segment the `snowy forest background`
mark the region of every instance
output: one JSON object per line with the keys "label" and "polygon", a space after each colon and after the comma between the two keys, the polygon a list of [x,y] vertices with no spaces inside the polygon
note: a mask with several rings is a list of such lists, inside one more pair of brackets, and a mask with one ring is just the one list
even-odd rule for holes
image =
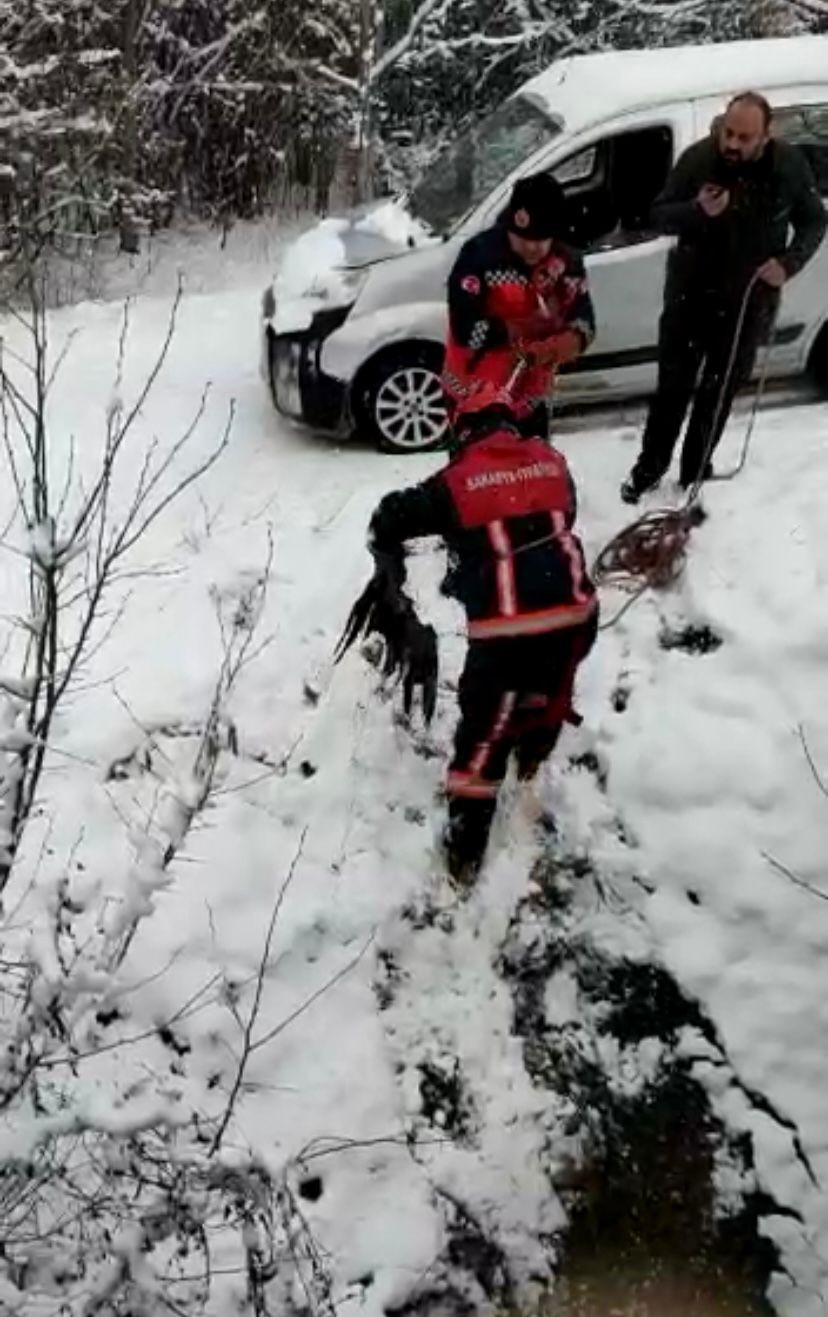
{"label": "snowy forest background", "polygon": [[8,223],[19,206],[57,207],[49,233],[82,234],[120,231],[125,248],[135,247],[142,229],[167,224],[177,214],[230,222],[285,204],[322,209],[401,182],[457,126],[486,112],[524,79],[561,55],[614,47],[649,46],[828,30],[828,0],[313,0],[25,0],[2,0],[0,31],[0,217]]}

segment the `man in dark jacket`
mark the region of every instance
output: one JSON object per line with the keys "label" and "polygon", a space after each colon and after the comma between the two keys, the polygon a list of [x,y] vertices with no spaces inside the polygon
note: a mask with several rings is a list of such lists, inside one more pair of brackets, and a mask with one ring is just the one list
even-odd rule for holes
{"label": "man in dark jacket", "polygon": [[[796,147],[771,137],[772,111],[766,100],[754,92],[736,96],[709,138],[694,145],[681,156],[653,210],[653,226],[680,239],[669,257],[663,314],[660,322],[658,387],[650,407],[639,458],[622,489],[622,497],[632,504],[658,482],[668,468],[692,395],[696,393],[681,456],[680,479],[684,488],[713,475],[710,459],[729,416],[735,394],[750,378],[759,345],[770,331],[784,283],[799,273],[818,249],[826,228],[826,213],[807,161]],[[743,323],[735,350],[740,311],[754,276]]]}
{"label": "man in dark jacket", "polygon": [[566,201],[560,185],[549,175],[539,175],[520,180],[515,186],[506,211],[494,227],[469,240],[461,250],[448,281],[449,327],[443,377],[450,418],[481,384],[506,387],[519,361],[529,366],[521,372],[519,388],[513,390],[517,422],[528,435],[548,432],[547,398],[553,386],[556,368],[583,354],[595,334],[595,320],[582,257],[559,239],[567,228]]}
{"label": "man in dark jacket", "polygon": [[573,531],[577,499],[566,461],[543,437],[521,437],[511,398],[489,386],[480,389],[455,421],[455,450],[447,466],[421,484],[383,497],[370,522],[370,546],[381,572],[399,595],[405,579],[404,543],[417,537],[441,536],[449,549],[449,570],[443,590],[460,601],[466,610],[469,647],[459,689],[460,719],[446,785],[449,815],[445,836],[446,866],[459,885],[472,881],[483,861],[500,785],[514,751],[519,778],[530,780],[555,746],[564,721],[577,721],[572,708],[574,675],[596,638],[598,603],[579,539]]}

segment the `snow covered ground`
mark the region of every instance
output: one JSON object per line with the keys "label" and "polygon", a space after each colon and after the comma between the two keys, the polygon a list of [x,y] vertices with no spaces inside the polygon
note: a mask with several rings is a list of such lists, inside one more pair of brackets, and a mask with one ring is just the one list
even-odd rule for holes
{"label": "snow covered ground", "polygon": [[[129,899],[125,815],[138,826],[151,798],[140,775],[113,782],[109,770],[154,739],[162,755],[187,757],[187,731],[204,723],[222,653],[214,599],[235,600],[274,553],[261,636],[273,639],[242,676],[231,708],[239,739],[209,813],[127,960],[131,1032],[157,1027],[218,974],[226,984],[175,1026],[190,1049],[184,1066],[155,1039],[106,1057],[75,1100],[106,1106],[113,1084],[151,1072],[154,1089],[209,1117],[224,1110],[242,1042],[227,983],[238,987],[244,1017],[276,895],[295,861],[268,959],[257,1037],[288,1023],[253,1054],[230,1142],[253,1148],[274,1171],[289,1164],[306,1219],[323,1251],[339,1313],[379,1317],[426,1286],[445,1244],[447,1210],[460,1199],[496,1240],[523,1296],[549,1272],[547,1241],[565,1222],[549,1178],[566,1142],[554,1143],[563,1115],[528,1077],[512,1027],[513,999],[497,964],[537,849],[521,800],[509,793],[480,889],[450,917],[421,918],[434,878],[439,785],[454,718],[451,687],[463,656],[459,613],[435,591],[442,559],[427,546],[411,566],[423,609],[441,630],[442,698],[431,735],[411,734],[394,719],[395,699],[377,698],[375,673],[354,655],[334,671],[330,656],[347,612],[369,569],[363,532],[381,493],[435,469],[439,456],[399,460],[317,439],[278,422],[257,373],[258,290],[255,276],[211,292],[207,278],[185,295],[169,359],[132,440],[129,465],[137,473],[146,443],[172,444],[186,426],[207,380],[213,386],[192,456],[208,453],[236,399],[230,446],[204,480],[159,521],[138,553],[123,616],[66,710],[46,790],[53,831],[28,895],[33,852],[6,904],[19,920],[37,915],[70,855],[115,903]],[[696,532],[687,573],[675,592],[643,599],[602,638],[584,671],[578,698],[586,726],[570,736],[540,788],[570,850],[589,856],[604,883],[585,878],[576,895],[572,927],[612,953],[660,960],[714,1020],[742,1086],[763,1095],[795,1128],[816,1182],[810,1179],[791,1130],[757,1111],[691,1036],[683,1040],[728,1125],[754,1135],[758,1184],[802,1217],[767,1219],[789,1274],[775,1278],[771,1299],[784,1317],[815,1317],[828,1303],[828,1001],[824,985],[828,904],[773,867],[768,856],[828,897],[828,805],[802,747],[828,784],[826,447],[826,405],[764,412],[745,475],[704,493],[710,519]],[[53,442],[75,436],[80,467],[97,452],[112,391],[121,309],[113,302],[70,306],[52,316],[53,350],[76,333],[53,403]],[[594,551],[629,519],[616,493],[636,449],[631,431],[606,426],[566,435],[564,445],[580,487],[582,531]],[[133,307],[125,397],[147,373],[165,329],[171,292],[159,277]],[[427,1116],[424,1075],[444,1073],[449,1060],[463,1075],[464,1116],[451,1139]],[[703,655],[659,642],[688,628],[708,628],[722,643]],[[216,1276],[215,1311],[243,1286],[241,1278]],[[563,980],[546,1013],[562,1020],[571,1008]],[[607,780],[567,762],[591,750]],[[12,598],[16,560],[5,557],[0,587]],[[741,421],[734,420],[723,455],[737,451]],[[608,620],[624,598],[608,593],[603,614]]]}

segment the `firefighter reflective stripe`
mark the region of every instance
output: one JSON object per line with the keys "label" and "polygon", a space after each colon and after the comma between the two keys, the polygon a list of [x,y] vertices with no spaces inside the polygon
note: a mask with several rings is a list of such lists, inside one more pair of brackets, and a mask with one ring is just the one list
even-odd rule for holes
{"label": "firefighter reflective stripe", "polygon": [[576,602],[583,603],[587,602],[590,597],[585,587],[585,567],[583,557],[573,536],[567,527],[565,515],[560,511],[553,511],[551,515],[555,534],[559,543],[569,562],[571,575],[573,598]]}
{"label": "firefighter reflective stripe", "polygon": [[574,627],[588,620],[597,607],[597,600],[593,597],[582,603],[560,606],[528,613],[523,613],[510,617],[497,616],[485,619],[469,620],[467,633],[470,639],[483,640],[511,636],[529,636]]}
{"label": "firefighter reflective stripe", "polygon": [[485,799],[494,798],[497,794],[500,778],[488,779],[483,776],[489,766],[495,749],[508,732],[517,701],[517,692],[502,692],[490,726],[483,739],[476,744],[464,767],[450,770],[446,782],[446,790],[449,795]]}
{"label": "firefighter reflective stripe", "polygon": [[491,757],[493,747],[504,734],[515,707],[516,693],[512,692],[504,692],[487,738],[479,744],[469,763],[469,771],[473,777],[479,777],[484,771]]}
{"label": "firefighter reflective stripe", "polygon": [[490,522],[487,529],[496,559],[496,574],[499,611],[505,616],[512,617],[517,613],[517,606],[513,555],[508,533],[502,520]]}
{"label": "firefighter reflective stripe", "polygon": [[493,799],[497,796],[500,786],[500,782],[488,782],[464,772],[452,771],[447,775],[446,791],[449,796],[477,799]]}

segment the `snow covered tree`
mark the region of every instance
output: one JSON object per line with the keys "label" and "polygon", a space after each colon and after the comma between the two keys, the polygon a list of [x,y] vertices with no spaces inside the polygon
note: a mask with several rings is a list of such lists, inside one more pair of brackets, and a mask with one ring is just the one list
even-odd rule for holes
{"label": "snow covered tree", "polygon": [[310,190],[317,201],[323,199],[335,164],[336,147],[353,112],[358,76],[359,0],[321,0],[310,9],[298,0],[264,0],[252,6],[247,0],[179,0],[178,4],[159,7],[145,25],[143,59],[146,86],[142,98],[142,139],[150,143],[146,180],[174,188],[185,205],[200,212],[248,215],[283,197],[293,183]]}
{"label": "snow covered tree", "polygon": [[0,65],[3,71],[3,90],[0,99],[0,158],[15,177],[15,195],[24,216],[48,207],[59,207],[53,221],[54,230],[95,229],[100,216],[111,205],[112,178],[116,170],[111,148],[119,94],[117,26],[103,5],[87,0],[68,6],[57,0],[36,0],[27,6],[5,5],[0,26]]}
{"label": "snow covered tree", "polygon": [[565,54],[602,49],[718,40],[828,29],[828,0],[315,0],[184,0],[41,0],[0,0],[0,205],[6,220],[46,208],[55,237],[77,236],[120,226],[122,245],[134,251],[141,225],[165,223],[176,208],[224,218],[254,214],[299,192],[302,201],[324,208],[335,172],[345,158],[357,193],[370,191],[371,158],[381,140],[389,163],[434,147],[444,135],[488,111],[525,78]]}
{"label": "snow covered tree", "polygon": [[403,148],[410,143],[433,144],[463,121],[482,116],[525,79],[562,56],[605,49],[648,47],[786,34],[828,27],[828,5],[819,0],[466,0],[386,0],[386,51],[397,49],[394,59],[386,58],[378,88],[384,132],[391,143]]}
{"label": "snow covered tree", "polygon": [[284,195],[294,183],[309,189],[314,201],[324,201],[340,142],[351,133],[358,107],[365,6],[358,0],[320,0],[311,10],[299,0],[167,0],[82,0],[68,7],[62,0],[41,0],[17,9],[7,0],[0,10],[0,66],[4,74],[0,105],[0,160],[15,176],[17,201],[38,210],[60,198],[65,229],[88,232],[119,219],[128,235],[138,219],[163,221],[173,203],[211,214],[251,214]]}
{"label": "snow covered tree", "polygon": [[750,9],[750,35],[758,37],[784,36],[828,31],[828,5],[822,0],[755,0]]}

